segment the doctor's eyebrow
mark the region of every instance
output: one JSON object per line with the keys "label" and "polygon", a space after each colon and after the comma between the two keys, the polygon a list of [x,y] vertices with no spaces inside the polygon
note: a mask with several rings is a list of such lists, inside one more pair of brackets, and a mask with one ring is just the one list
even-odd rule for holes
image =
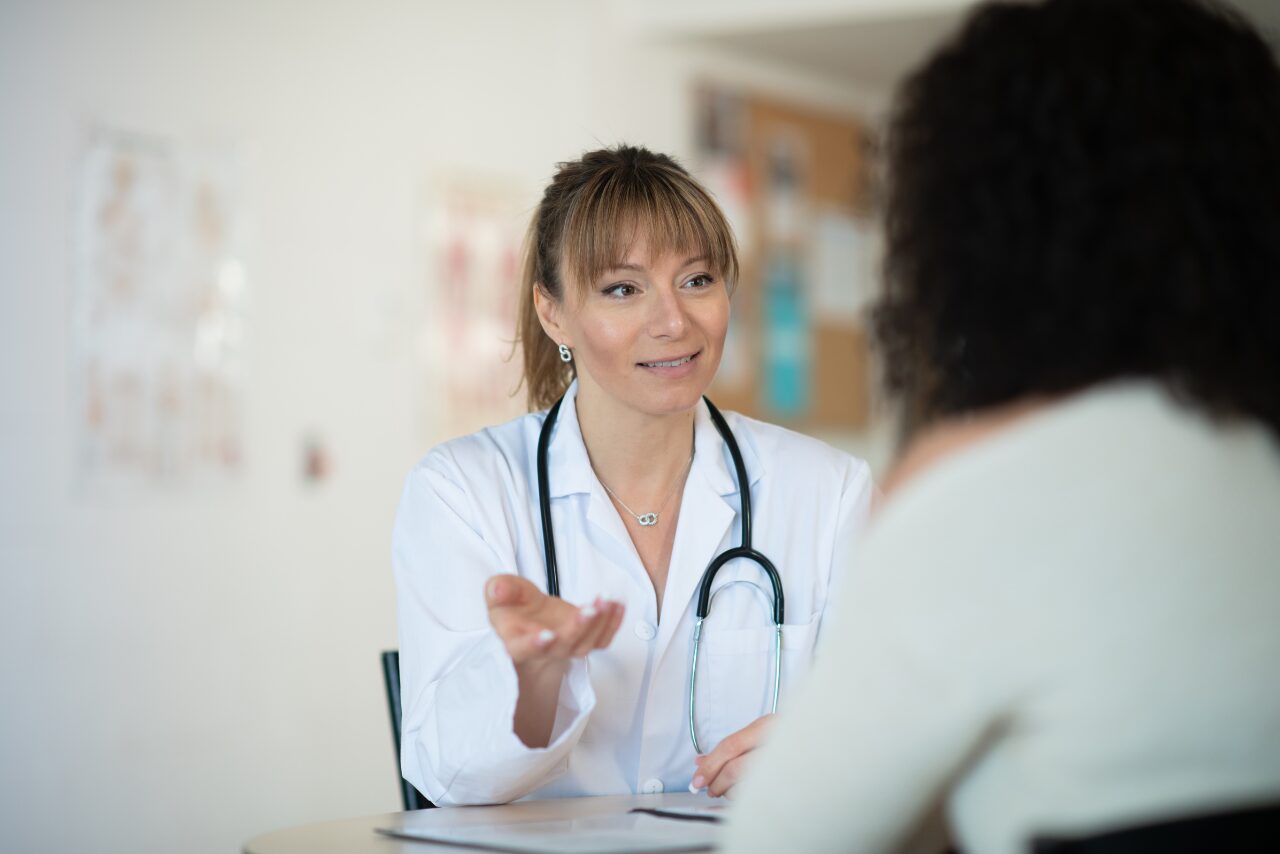
{"label": "doctor's eyebrow", "polygon": [[[621,262],[608,268],[605,272],[622,271],[627,271],[644,272],[646,269],[643,265],[626,262]],[[681,266],[681,270],[698,262],[707,260],[707,255],[701,254],[685,260]]]}

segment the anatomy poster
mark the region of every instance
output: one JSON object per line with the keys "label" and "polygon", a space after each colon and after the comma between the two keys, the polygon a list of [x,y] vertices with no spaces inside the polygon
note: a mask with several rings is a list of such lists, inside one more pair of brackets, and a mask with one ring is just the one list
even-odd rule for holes
{"label": "anatomy poster", "polygon": [[536,199],[498,181],[457,177],[437,182],[426,194],[424,237],[426,246],[425,317],[418,348],[427,379],[423,392],[427,410],[425,419],[434,440],[460,435],[511,419],[525,411],[524,389],[519,389],[522,360],[514,342],[522,240]]}
{"label": "anatomy poster", "polygon": [[76,426],[76,465],[81,485],[91,490],[173,489],[232,479],[244,465],[242,426],[244,353],[246,334],[246,273],[243,265],[237,158],[225,151],[191,147],[169,140],[100,129],[92,137],[81,160],[74,231],[75,273],[71,323],[72,403]]}

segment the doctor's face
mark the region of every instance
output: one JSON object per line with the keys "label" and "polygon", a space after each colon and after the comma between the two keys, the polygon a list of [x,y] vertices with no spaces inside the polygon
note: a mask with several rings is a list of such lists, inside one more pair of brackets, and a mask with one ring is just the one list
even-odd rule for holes
{"label": "doctor's face", "polygon": [[708,266],[708,259],[696,250],[650,256],[644,241],[638,241],[614,267],[565,297],[555,308],[560,334],[555,336],[572,348],[579,378],[579,397],[587,398],[601,395],[634,410],[653,416],[685,412],[696,405],[715,375],[722,353],[730,314],[729,291],[719,272]]}

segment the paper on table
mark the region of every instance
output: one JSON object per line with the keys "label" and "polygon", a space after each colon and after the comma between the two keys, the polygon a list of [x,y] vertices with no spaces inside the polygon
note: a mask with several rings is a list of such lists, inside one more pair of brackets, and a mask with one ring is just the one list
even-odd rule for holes
{"label": "paper on table", "polygon": [[644,814],[612,814],[565,820],[539,821],[492,825],[470,825],[450,827],[377,828],[379,832],[387,835],[471,848],[532,854],[636,854],[640,852],[691,852],[712,850],[718,830],[709,822],[683,822],[667,821]]}

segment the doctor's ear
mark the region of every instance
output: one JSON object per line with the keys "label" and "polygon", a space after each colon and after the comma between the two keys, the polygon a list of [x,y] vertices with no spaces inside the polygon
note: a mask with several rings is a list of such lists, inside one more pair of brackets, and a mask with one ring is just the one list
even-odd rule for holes
{"label": "doctor's ear", "polygon": [[554,341],[562,345],[573,346],[560,322],[562,307],[561,302],[547,293],[540,284],[534,283],[533,288],[533,299],[535,309],[544,332]]}

